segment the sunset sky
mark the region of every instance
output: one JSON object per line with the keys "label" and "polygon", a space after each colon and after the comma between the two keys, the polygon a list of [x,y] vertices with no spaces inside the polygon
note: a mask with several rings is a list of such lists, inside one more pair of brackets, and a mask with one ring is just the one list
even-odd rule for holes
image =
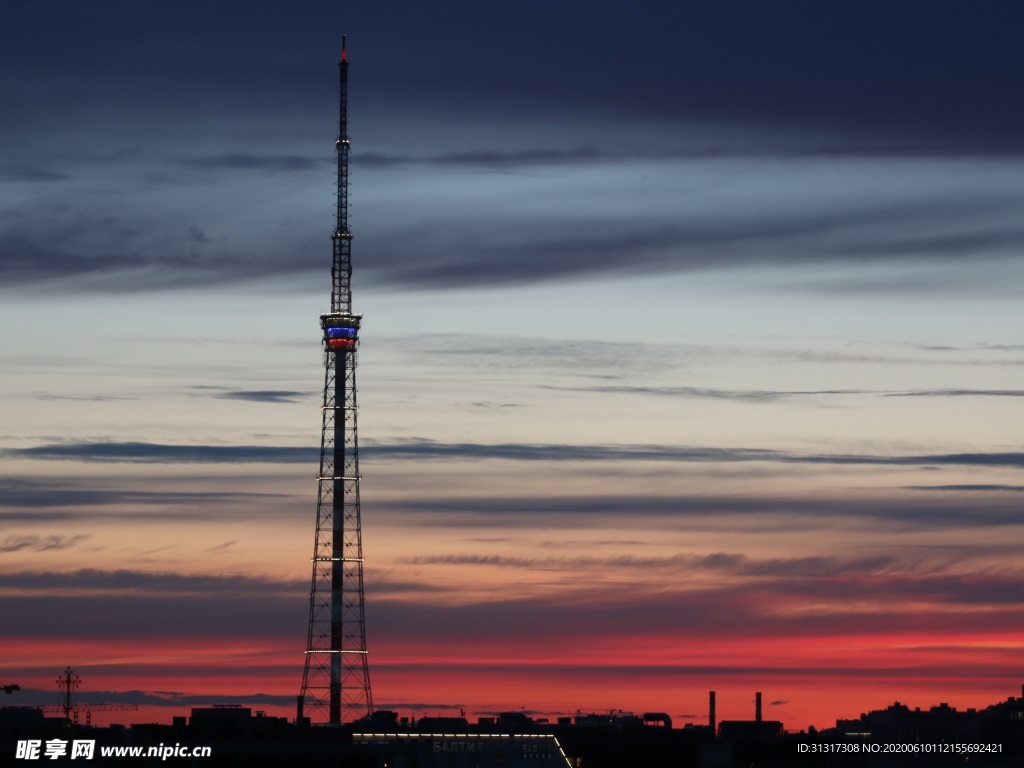
{"label": "sunset sky", "polygon": [[1024,381],[1024,99],[1024,6],[1011,2],[709,3],[540,2],[160,3],[51,1],[0,8],[0,481],[0,682],[24,688],[0,704],[56,703],[56,674],[70,664],[94,700],[139,702],[147,719],[166,722],[193,703],[234,702],[293,716],[305,649],[323,371],[318,314],[328,308],[340,34],[349,33],[354,309],[364,316],[358,373],[368,643],[375,705],[412,714],[634,710],[703,723],[712,689],[721,719],[752,719],[754,691],[764,691],[765,715],[797,730],[891,704],[983,706],[1019,693],[1024,676]]}

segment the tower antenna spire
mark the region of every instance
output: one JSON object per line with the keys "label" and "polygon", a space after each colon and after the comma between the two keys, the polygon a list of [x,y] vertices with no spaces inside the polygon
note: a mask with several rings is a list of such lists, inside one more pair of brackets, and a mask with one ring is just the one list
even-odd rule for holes
{"label": "tower antenna spire", "polygon": [[348,177],[350,144],[347,129],[347,36],[343,36],[339,83],[340,91],[339,130],[337,140],[337,206],[335,227],[332,233],[331,310],[320,315],[325,366],[316,529],[313,554],[307,645],[301,691],[297,703],[298,722],[320,721],[335,724],[371,714],[372,706],[365,633],[363,574],[356,401],[356,350],[362,315],[351,312],[351,235],[348,224]]}

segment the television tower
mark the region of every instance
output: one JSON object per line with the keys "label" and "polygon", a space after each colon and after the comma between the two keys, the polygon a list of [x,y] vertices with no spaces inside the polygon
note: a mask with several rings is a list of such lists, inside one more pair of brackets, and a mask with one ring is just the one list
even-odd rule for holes
{"label": "television tower", "polygon": [[337,203],[336,224],[331,237],[333,244],[331,311],[320,315],[325,363],[325,377],[322,412],[322,436],[318,486],[317,518],[312,566],[308,636],[302,685],[297,704],[299,719],[336,724],[370,714],[372,706],[365,633],[362,539],[361,535],[355,367],[358,336],[362,315],[351,312],[351,235],[348,225],[348,177],[350,145],[347,129],[347,96],[348,62],[344,35],[340,60],[340,102],[337,153]]}

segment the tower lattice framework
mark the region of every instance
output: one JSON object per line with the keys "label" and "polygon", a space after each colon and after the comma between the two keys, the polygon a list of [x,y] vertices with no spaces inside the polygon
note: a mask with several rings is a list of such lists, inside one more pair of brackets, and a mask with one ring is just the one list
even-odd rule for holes
{"label": "tower lattice framework", "polygon": [[340,103],[337,148],[337,220],[331,237],[333,245],[331,311],[320,315],[325,357],[321,453],[318,477],[318,499],[310,597],[308,637],[301,691],[298,700],[298,718],[334,724],[371,714],[372,702],[365,634],[364,594],[357,426],[356,352],[362,315],[352,313],[351,290],[351,235],[348,225],[348,173],[350,145],[347,129],[347,99],[348,61],[344,36],[340,61]]}

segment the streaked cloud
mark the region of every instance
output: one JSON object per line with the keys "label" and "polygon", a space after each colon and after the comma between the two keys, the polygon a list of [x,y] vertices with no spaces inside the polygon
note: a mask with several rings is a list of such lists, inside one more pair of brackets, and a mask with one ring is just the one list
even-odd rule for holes
{"label": "streaked cloud", "polygon": [[97,442],[77,442],[58,443],[30,448],[17,448],[0,451],[0,455],[17,456],[36,459],[99,462],[157,463],[315,463],[320,453],[317,449],[280,446],[175,445],[141,442]]}
{"label": "streaked cloud", "polygon": [[138,399],[121,396],[101,395],[91,395],[85,396],[57,394],[44,392],[35,392],[29,396],[35,399],[49,401],[95,402],[110,402]]}
{"label": "streaked cloud", "polygon": [[1024,397],[1024,390],[1009,389],[991,390],[947,389],[936,389],[934,390],[922,390],[902,392],[895,392],[883,393],[889,397]]}
{"label": "streaked cloud", "polygon": [[525,461],[632,461],[725,462],[771,462],[789,464],[874,465],[905,466],[934,465],[1024,467],[1024,453],[1015,452],[926,454],[912,455],[801,454],[772,449],[650,445],[570,445],[515,443],[497,444],[454,443],[409,439],[368,445],[366,450],[382,457],[430,459],[450,458],[473,459],[500,459]]}
{"label": "streaked cloud", "polygon": [[946,492],[1024,492],[1024,486],[1020,485],[994,484],[953,484],[949,485],[930,485],[908,486],[912,490],[916,490]]}
{"label": "streaked cloud", "polygon": [[100,593],[134,592],[152,595],[198,595],[215,593],[221,595],[245,593],[271,595],[279,592],[292,593],[308,590],[308,580],[284,581],[267,577],[257,577],[249,575],[189,574],[174,572],[151,572],[125,569],[115,570],[80,569],[72,571],[23,571],[16,573],[0,573],[0,587],[30,592],[73,591]]}
{"label": "streaked cloud", "polygon": [[0,166],[0,182],[9,183],[27,182],[32,183],[43,183],[64,181],[69,178],[66,174],[54,171],[41,164],[27,164],[21,164]]}
{"label": "streaked cloud", "polygon": [[167,504],[184,503],[193,504],[223,500],[251,498],[256,495],[263,497],[267,494],[249,494],[244,492],[220,491],[211,492],[197,491],[151,491],[123,488],[109,488],[91,481],[56,480],[44,481],[15,478],[0,479],[0,506],[21,507],[71,507],[119,504]]}
{"label": "streaked cloud", "polygon": [[293,155],[271,155],[228,154],[203,157],[179,158],[176,162],[185,167],[197,170],[226,170],[288,172],[300,172],[316,170],[325,165],[325,159]]}
{"label": "streaked cloud", "polygon": [[[738,195],[751,198],[750,189],[769,188],[777,159],[722,157],[662,161],[602,159],[599,152],[576,153],[589,164],[564,166],[571,152],[537,148],[511,155],[560,180],[505,178],[499,167],[506,159],[499,150],[453,155],[427,211],[399,210],[399,220],[364,223],[371,236],[361,251],[363,278],[384,288],[421,291],[525,286],[576,279],[620,279],[626,276],[772,270],[787,289],[811,292],[938,294],[1009,290],[1005,276],[1019,276],[1013,255],[1024,245],[1024,229],[1011,216],[1024,202],[1024,186],[1010,184],[1008,171],[980,162],[966,174],[978,189],[969,201],[952,196],[965,174],[962,162],[934,159],[920,180],[898,161],[829,160],[793,158],[788,183],[776,186],[776,201],[755,200],[739,207],[695,200],[691,177],[715,176]],[[308,212],[284,207],[269,220],[250,222],[245,238],[228,241],[210,234],[222,228],[218,218],[247,218],[241,201],[252,196],[251,185],[235,176],[252,172],[306,173],[320,166],[314,159],[299,155],[231,154],[165,161],[152,172],[168,177],[140,195],[153,203],[140,208],[138,191],[113,208],[105,199],[82,200],[76,182],[51,182],[52,194],[68,201],[45,212],[33,207],[16,208],[19,217],[0,228],[0,273],[11,285],[44,282],[59,290],[62,277],[90,275],[89,290],[146,290],[154,286],[183,287],[303,275],[322,266],[307,255],[309,238],[273,223],[307,217]],[[190,210],[185,222],[180,211],[159,212],[175,171],[214,173],[225,192]],[[640,208],[611,202],[640,194],[630,188],[640,186],[657,195],[658,205]],[[366,180],[377,196],[409,194],[384,177]],[[830,277],[828,270],[869,265],[856,277]],[[991,269],[963,272],[963,253]],[[459,163],[482,168],[479,179],[465,179]],[[421,238],[424,214],[435,219],[431,238]],[[870,172],[893,177],[866,184]],[[487,211],[478,210],[481,195],[492,201]],[[606,190],[600,202],[595,202],[595,188]],[[42,231],[64,236],[41,238]],[[281,251],[298,255],[281,260]],[[538,209],[536,199],[551,201]]]}
{"label": "streaked cloud", "polygon": [[720,552],[709,554],[679,554],[665,557],[615,556],[600,558],[586,556],[564,557],[513,557],[501,555],[423,555],[404,558],[404,562],[416,565],[442,565],[491,566],[538,570],[576,571],[587,570],[608,572],[637,570],[664,573],[667,568],[676,571],[710,570],[724,572],[736,576],[774,577],[778,578],[834,576],[853,573],[866,574],[890,571],[896,562],[894,557],[884,556],[853,560],[844,560],[837,558],[816,557],[755,560],[739,553]]}
{"label": "streaked cloud", "polygon": [[[133,704],[141,706],[171,707],[178,709],[185,707],[202,706],[233,705],[259,707],[270,706],[294,706],[294,696],[259,693],[217,694],[200,694],[169,691],[117,690],[90,690],[76,692],[76,700],[83,704]],[[20,700],[42,704],[52,702],[54,691],[29,688],[25,688],[20,693]]]}
{"label": "streaked cloud", "polygon": [[[901,455],[863,454],[805,454],[773,449],[749,448],[719,448],[707,446],[543,444],[525,443],[447,443],[431,440],[410,438],[390,441],[367,442],[361,450],[368,455],[390,459],[435,459],[540,461],[549,462],[574,461],[660,461],[683,462],[770,462],[788,464],[907,466],[943,465],[952,466],[1024,467],[1024,452],[945,453]],[[249,445],[178,445],[142,442],[69,441],[22,448],[6,448],[0,455],[45,460],[67,460],[97,462],[185,463],[314,463],[320,452],[310,448]]]}
{"label": "streaked cloud", "polygon": [[650,386],[610,385],[583,387],[553,386],[549,384],[547,388],[563,391],[641,395],[664,397],[724,400],[757,403],[768,403],[805,397],[877,394],[867,390],[772,391],[766,390],[734,390],[678,386]]}
{"label": "streaked cloud", "polygon": [[875,390],[836,389],[830,390],[738,390],[677,386],[600,385],[580,387],[545,385],[549,389],[563,391],[641,395],[662,397],[722,400],[756,403],[772,403],[780,401],[835,396],[928,397],[1024,397],[1024,390],[917,390],[898,392]]}
{"label": "streaked cloud", "polygon": [[868,525],[879,531],[935,531],[954,529],[979,531],[996,527],[1011,527],[1023,524],[1018,501],[1012,493],[1001,499],[993,497],[981,502],[942,497],[917,498],[911,495],[875,493],[817,498],[744,494],[727,495],[689,494],[632,496],[626,495],[592,496],[580,493],[569,496],[504,495],[500,497],[441,497],[417,500],[389,500],[385,506],[390,512],[458,524],[494,529],[507,528],[513,520],[522,525],[547,523],[580,528],[601,524],[617,529],[626,521],[655,520],[662,526],[673,524],[683,529],[699,525],[699,531],[768,532],[791,526],[805,532]]}
{"label": "streaked cloud", "polygon": [[86,534],[71,535],[69,536],[52,534],[48,535],[28,534],[24,535],[9,535],[0,542],[0,553],[16,552],[25,550],[43,552],[68,549],[73,548],[89,540],[93,536]]}
{"label": "streaked cloud", "polygon": [[1024,366],[1024,357],[987,354],[991,348],[980,348],[971,356],[889,354],[877,349],[815,349],[805,345],[702,344],[633,342],[573,338],[553,339],[496,334],[437,333],[387,338],[384,343],[404,352],[421,365],[511,369],[526,366],[573,373],[587,373],[617,383],[588,385],[536,384],[537,388],[669,395],[676,393],[718,399],[772,399],[781,395],[886,394],[886,390],[836,388],[817,390],[771,390],[686,387],[671,385],[638,385],[618,381],[715,362],[742,360],[830,365],[857,365],[943,367],[953,366],[972,367],[984,366],[1011,367]]}
{"label": "streaked cloud", "polygon": [[[448,628],[457,625],[463,633],[460,642],[528,638],[535,642],[584,635],[628,622],[639,634],[729,635],[755,622],[761,638],[898,632],[901,625],[918,632],[956,629],[963,618],[961,609],[971,609],[978,633],[1021,624],[1010,616],[1024,601],[1019,572],[914,571],[878,560],[829,564],[822,561],[753,564],[741,557],[730,562],[739,565],[739,581],[688,584],[674,573],[655,574],[646,588],[609,591],[605,580],[616,573],[595,563],[582,564],[584,574],[592,572],[596,579],[576,579],[528,596],[499,586],[472,600],[453,588],[436,592],[429,602],[416,594],[374,592],[374,629],[389,637],[447,638]],[[83,635],[91,637],[113,636],[135,626],[132,635],[189,632],[210,636],[241,636],[262,625],[264,636],[289,636],[301,625],[303,594],[308,592],[308,582],[229,575],[83,570],[0,574],[0,611],[23,618],[10,634],[24,635],[58,626],[57,620],[76,621]],[[188,597],[190,609],[187,621],[169,608]]]}

